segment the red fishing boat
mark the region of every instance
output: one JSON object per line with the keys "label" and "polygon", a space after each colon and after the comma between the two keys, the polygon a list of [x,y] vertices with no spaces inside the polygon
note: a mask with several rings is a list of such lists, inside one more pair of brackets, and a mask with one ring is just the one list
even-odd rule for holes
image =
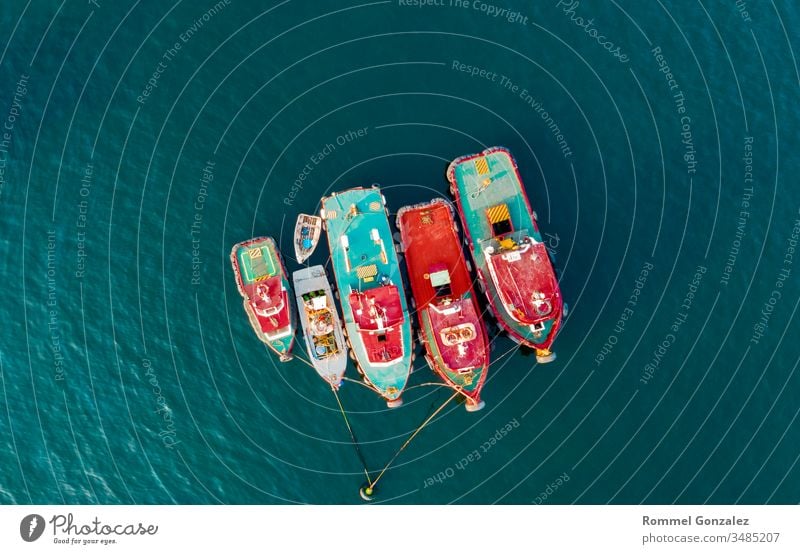
{"label": "red fishing boat", "polygon": [[479,396],[488,371],[489,352],[487,335],[472,286],[472,280],[460,245],[458,232],[451,207],[441,198],[431,202],[401,208],[396,216],[420,326],[420,339],[426,349],[426,359],[430,367],[451,387],[464,395],[468,412],[480,410],[484,405]]}
{"label": "red fishing boat", "polygon": [[295,318],[293,305],[289,297],[289,282],[278,250],[274,240],[269,237],[259,237],[234,245],[231,252],[231,261],[235,274],[237,286],[243,299],[243,306],[252,327],[258,338],[277,354],[282,362],[292,359],[291,351],[294,343]]}

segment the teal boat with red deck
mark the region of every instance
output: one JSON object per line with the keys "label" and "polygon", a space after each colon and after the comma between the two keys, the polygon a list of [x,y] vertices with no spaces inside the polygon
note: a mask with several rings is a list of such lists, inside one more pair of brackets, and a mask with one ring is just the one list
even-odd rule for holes
{"label": "teal boat with red deck", "polygon": [[463,395],[466,400],[465,408],[469,411],[477,411],[485,406],[479,396],[487,375],[489,363],[489,348],[487,335],[472,285],[472,280],[464,256],[451,206],[441,198],[430,202],[402,208],[398,211],[397,220],[420,327],[420,339],[424,346],[428,364],[449,386]]}
{"label": "teal boat with red deck", "polygon": [[244,309],[252,327],[259,339],[277,354],[282,362],[291,359],[296,327],[294,303],[290,298],[290,288],[286,272],[275,242],[271,237],[258,237],[235,245],[231,252],[231,261],[235,275],[238,289],[243,299]]}
{"label": "teal boat with red deck", "polygon": [[559,329],[565,309],[558,282],[548,251],[540,233],[515,161],[507,148],[494,147],[477,154],[460,157],[451,163],[447,172],[451,192],[455,198],[467,237],[468,246],[476,266],[480,282],[486,293],[491,307],[499,322],[513,340],[534,349],[539,363],[546,363],[556,359],[551,347]]}
{"label": "teal boat with red deck", "polygon": [[401,396],[409,376],[413,357],[411,326],[404,290],[383,196],[378,187],[351,189],[323,198],[321,216],[325,222],[335,280],[340,296],[343,319],[352,357],[367,383],[386,400],[390,409],[402,405]]}

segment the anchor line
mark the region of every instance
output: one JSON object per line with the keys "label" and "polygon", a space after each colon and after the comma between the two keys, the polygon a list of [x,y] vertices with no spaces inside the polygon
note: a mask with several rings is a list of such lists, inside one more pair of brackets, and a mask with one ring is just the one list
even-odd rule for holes
{"label": "anchor line", "polygon": [[366,388],[371,391],[374,390],[374,389],[362,381],[346,377],[345,376],[342,380],[354,383],[360,385],[365,388]]}
{"label": "anchor line", "polygon": [[502,354],[497,358],[492,361],[493,365],[507,356],[516,353],[519,349],[520,351],[520,345],[516,344],[513,346],[507,351]]}
{"label": "anchor line", "polygon": [[351,426],[335,387],[331,385],[331,389],[337,401],[341,413],[351,438],[352,443],[355,449],[363,468],[364,474],[370,487],[373,483],[370,476],[365,459],[361,450],[357,439]]}
{"label": "anchor line", "polygon": [[313,365],[308,361],[298,354],[295,354],[295,359],[304,363],[313,369],[315,369]]}
{"label": "anchor line", "polygon": [[[452,386],[445,383],[437,382],[424,382],[405,388],[406,391],[412,390],[419,387],[428,386],[451,388],[467,398],[469,398],[464,392],[464,388],[457,385]],[[513,354],[519,350],[519,344],[514,346],[502,354],[492,362],[493,364],[512,354]],[[353,381],[353,380],[345,378],[347,380]],[[359,382],[359,384],[364,384]]]}
{"label": "anchor line", "polygon": [[421,383],[414,385],[405,388],[405,391],[409,391],[419,387],[426,386],[434,386],[438,387],[451,388],[450,386],[444,383],[434,382],[424,382],[426,383]]}
{"label": "anchor line", "polygon": [[454,390],[457,394],[461,394],[465,399],[469,400],[471,398],[464,392],[464,388],[458,385],[449,385],[445,383],[429,382],[425,382],[427,383],[422,383],[405,388],[406,391],[411,390],[415,388],[426,386],[432,386],[448,388]]}
{"label": "anchor line", "polygon": [[[371,484],[371,479],[368,471],[366,462],[356,437],[348,419],[345,411],[338,395],[337,389],[331,384],[331,389],[337,401],[338,406],[342,415],[359,459],[362,465],[365,474],[367,478],[367,482]],[[313,369],[315,368],[311,363],[300,356],[296,356],[296,359],[304,363]],[[344,379],[351,380],[346,378]]]}
{"label": "anchor line", "polygon": [[460,393],[457,391],[451,396],[424,421],[405,442],[397,452],[393,456],[382,470],[374,481],[372,481],[370,486],[374,489],[377,483],[399,455],[411,442],[423,428],[435,418],[453,399],[457,397]]}

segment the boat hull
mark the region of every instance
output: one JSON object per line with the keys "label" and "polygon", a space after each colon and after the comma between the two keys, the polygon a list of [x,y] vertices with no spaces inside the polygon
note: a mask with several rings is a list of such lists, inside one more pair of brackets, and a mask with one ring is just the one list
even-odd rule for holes
{"label": "boat hull", "polygon": [[281,361],[291,360],[296,324],[294,304],[290,297],[290,286],[280,254],[273,239],[269,237],[259,237],[234,245],[231,252],[231,261],[235,276],[238,290],[243,299],[244,310],[253,329],[259,339],[278,355]]}
{"label": "boat hull", "polygon": [[351,353],[356,365],[368,384],[392,406],[396,406],[407,383],[412,361],[412,337],[410,320],[397,258],[382,194],[377,187],[349,189],[322,199],[322,204],[333,270],[342,309],[342,317]]}
{"label": "boat hull", "polygon": [[448,168],[447,175],[467,237],[467,244],[475,264],[478,275],[492,309],[500,324],[517,343],[536,349],[538,359],[542,362],[550,361],[554,356],[550,349],[560,327],[563,314],[563,300],[553,266],[534,217],[515,161],[507,149],[495,146],[478,154],[461,157],[453,161]]}
{"label": "boat hull", "polygon": [[425,348],[427,363],[449,386],[462,393],[467,399],[468,407],[481,407],[480,394],[488,372],[489,360],[489,345],[486,330],[476,299],[469,270],[465,261],[452,211],[444,200],[438,199],[428,203],[401,208],[398,213],[397,220],[419,323],[421,340]]}
{"label": "boat hull", "polygon": [[293,272],[293,281],[298,310],[298,314],[309,359],[312,365],[321,378],[337,389],[343,380],[347,362],[347,350],[341,322],[335,303],[333,294],[324,267],[319,265]]}

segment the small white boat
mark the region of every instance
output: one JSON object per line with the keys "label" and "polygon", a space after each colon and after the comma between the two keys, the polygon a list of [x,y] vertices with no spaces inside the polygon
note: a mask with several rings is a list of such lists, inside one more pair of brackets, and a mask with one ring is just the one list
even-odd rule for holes
{"label": "small white boat", "polygon": [[302,263],[312,255],[318,243],[322,230],[322,218],[315,216],[304,214],[299,214],[297,219],[294,236],[295,257],[298,263]]}
{"label": "small white boat", "polygon": [[342,329],[341,320],[337,311],[330,285],[324,267],[316,265],[293,272],[293,280],[303,334],[310,362],[322,378],[336,388],[342,383],[347,363],[347,348]]}

